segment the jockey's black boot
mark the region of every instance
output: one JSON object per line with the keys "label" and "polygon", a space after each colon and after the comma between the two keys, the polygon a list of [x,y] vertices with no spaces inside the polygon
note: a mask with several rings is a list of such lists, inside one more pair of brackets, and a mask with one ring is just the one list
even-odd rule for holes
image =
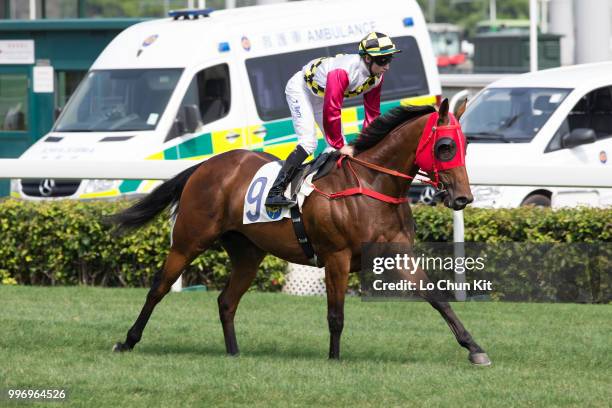
{"label": "jockey's black boot", "polygon": [[266,206],[289,206],[295,204],[294,200],[288,199],[284,196],[284,192],[291,181],[297,169],[309,155],[302,146],[298,145],[290,155],[288,156],[270,190],[265,203]]}

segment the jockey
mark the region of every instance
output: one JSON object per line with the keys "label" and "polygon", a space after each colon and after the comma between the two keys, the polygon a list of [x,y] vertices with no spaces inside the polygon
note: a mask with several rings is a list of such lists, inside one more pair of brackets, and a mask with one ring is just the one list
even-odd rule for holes
{"label": "jockey", "polygon": [[363,130],[380,114],[380,97],[383,75],[388,69],[394,53],[402,52],[395,47],[390,37],[382,33],[372,32],[362,39],[359,45],[359,54],[338,55],[334,57],[322,57],[309,62],[288,81],[285,91],[287,100],[292,116],[293,126],[298,137],[298,145],[287,158],[269,192],[265,205],[270,206],[285,206],[294,204],[294,201],[287,199],[284,193],[296,170],[309,155],[314,153],[318,145],[315,121],[323,133],[328,144],[346,155],[353,156],[353,147],[347,145],[342,132],[341,113],[344,97],[350,98],[363,94],[365,113]]}

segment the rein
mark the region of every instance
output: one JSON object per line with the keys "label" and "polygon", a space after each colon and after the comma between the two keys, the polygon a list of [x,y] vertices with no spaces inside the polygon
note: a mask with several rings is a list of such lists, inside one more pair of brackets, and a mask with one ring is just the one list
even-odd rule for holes
{"label": "rein", "polygon": [[[351,164],[351,160],[363,166],[385,174],[409,180],[413,180],[415,177],[371,163],[362,160],[351,156],[343,155],[337,161],[337,167],[340,168],[345,158],[347,159],[347,164],[357,182],[358,186],[350,188],[334,193],[327,193],[321,190],[313,183],[312,185],[314,190],[325,197],[330,200],[356,195],[365,195],[378,200],[392,204],[398,205],[409,201],[408,197],[394,197],[363,187],[360,180]],[[421,181],[437,187],[437,171],[436,174],[436,181],[422,180]],[[419,170],[417,174],[427,176],[427,174]]]}
{"label": "rein", "polygon": [[[342,156],[337,162],[341,162],[343,158],[346,158],[364,166],[370,168],[379,172],[402,178],[409,180],[415,179],[415,177],[406,174],[371,163],[362,160],[354,157],[346,156]],[[437,181],[425,180],[419,180],[425,183],[430,184],[435,187],[438,185]],[[420,170],[417,171],[417,175],[428,177],[427,173]],[[338,163],[338,168],[342,164]],[[437,171],[436,174],[437,177]]]}

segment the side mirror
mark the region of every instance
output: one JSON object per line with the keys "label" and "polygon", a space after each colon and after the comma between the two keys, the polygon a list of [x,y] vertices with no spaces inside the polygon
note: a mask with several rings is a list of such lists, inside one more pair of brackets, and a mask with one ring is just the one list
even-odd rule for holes
{"label": "side mirror", "polygon": [[202,121],[199,109],[197,105],[191,104],[193,105],[187,105],[182,108],[183,112],[182,113],[183,118],[183,122],[185,133],[194,133],[201,125]]}
{"label": "side mirror", "polygon": [[571,133],[567,134],[562,137],[562,148],[572,148],[581,145],[596,142],[596,135],[593,129],[585,128],[578,128],[571,131]]}

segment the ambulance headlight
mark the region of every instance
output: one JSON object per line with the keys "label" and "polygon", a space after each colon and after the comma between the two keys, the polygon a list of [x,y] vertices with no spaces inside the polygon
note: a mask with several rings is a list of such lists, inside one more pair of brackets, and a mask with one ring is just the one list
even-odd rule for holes
{"label": "ambulance headlight", "polygon": [[109,180],[94,179],[90,180],[84,180],[85,185],[84,190],[84,194],[97,193],[112,190],[118,188],[119,184],[120,184],[121,180]]}
{"label": "ambulance headlight", "polygon": [[18,179],[11,179],[10,182],[10,192],[13,193],[20,193],[20,180]]}

